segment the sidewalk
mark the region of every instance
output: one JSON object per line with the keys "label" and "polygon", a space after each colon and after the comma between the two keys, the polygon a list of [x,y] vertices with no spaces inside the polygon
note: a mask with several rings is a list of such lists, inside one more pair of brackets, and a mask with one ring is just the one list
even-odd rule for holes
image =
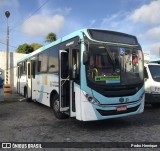
{"label": "sidewalk", "polygon": [[4,101],[19,101],[24,98],[23,96],[15,93],[11,94],[5,94],[4,97]]}

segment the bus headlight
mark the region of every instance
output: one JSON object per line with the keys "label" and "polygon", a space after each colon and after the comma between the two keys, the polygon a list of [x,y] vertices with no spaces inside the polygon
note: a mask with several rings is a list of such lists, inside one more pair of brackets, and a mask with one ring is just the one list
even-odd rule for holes
{"label": "bus headlight", "polygon": [[95,105],[100,105],[100,102],[94,98],[90,96],[90,95],[86,93],[85,96],[89,102]]}

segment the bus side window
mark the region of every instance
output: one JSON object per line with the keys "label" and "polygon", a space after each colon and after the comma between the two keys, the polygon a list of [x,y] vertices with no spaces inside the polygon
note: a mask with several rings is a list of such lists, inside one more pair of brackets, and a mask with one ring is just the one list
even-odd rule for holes
{"label": "bus side window", "polygon": [[20,67],[20,79],[23,73],[23,68],[21,64]]}
{"label": "bus side window", "polygon": [[38,72],[44,72],[42,73],[47,72],[48,68],[48,51],[46,51],[42,52],[42,53],[38,55]]}
{"label": "bus side window", "polygon": [[145,66],[144,68],[144,78],[148,79],[148,74]]}
{"label": "bus side window", "polygon": [[18,78],[20,78],[20,70],[19,72],[20,67],[18,65]]}
{"label": "bus side window", "polygon": [[67,79],[67,78],[69,74],[69,66],[68,61],[69,63],[68,58],[69,60],[68,55],[68,53],[63,52],[62,54],[61,52],[61,61],[60,59],[61,63],[61,72],[60,70],[61,74],[61,78],[66,79]]}
{"label": "bus side window", "polygon": [[52,73],[58,74],[59,70],[58,61],[58,56],[59,52],[58,54],[58,48],[54,47],[56,48],[51,48],[49,52],[49,62],[48,60],[49,66],[48,65],[49,69],[48,68],[49,72],[54,72]]}
{"label": "bus side window", "polygon": [[35,78],[35,71],[36,67],[35,69],[36,65],[36,62],[32,62],[32,76],[34,80]]}
{"label": "bus side window", "polygon": [[26,74],[26,64],[27,64],[25,60],[22,64],[22,74]]}
{"label": "bus side window", "polygon": [[41,61],[37,61],[38,66],[37,64],[38,70],[39,73],[41,69]]}
{"label": "bus side window", "polygon": [[28,79],[30,79],[30,63],[28,63]]}

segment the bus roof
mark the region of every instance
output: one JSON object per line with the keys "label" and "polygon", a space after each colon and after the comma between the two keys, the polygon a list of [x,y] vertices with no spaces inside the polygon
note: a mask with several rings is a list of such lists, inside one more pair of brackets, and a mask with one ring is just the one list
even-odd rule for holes
{"label": "bus roof", "polygon": [[31,56],[35,56],[34,55],[43,51],[47,49],[60,43],[61,42],[63,42],[69,39],[70,38],[72,38],[78,35],[79,35],[79,33],[87,31],[87,29],[83,29],[76,31],[68,35],[58,39],[56,41],[52,42],[49,44],[43,46],[36,50],[31,53],[30,53],[24,57],[19,60],[18,63],[27,59],[31,57]]}
{"label": "bus roof", "polygon": [[[45,45],[36,50],[31,53],[30,53],[24,57],[20,59],[17,63],[21,62],[22,61],[26,60],[31,57],[49,48],[58,44],[67,40],[76,36],[80,35],[80,33],[84,32],[88,37],[88,38],[90,37],[88,31],[89,30],[97,30],[106,31],[113,32],[121,34],[126,34],[124,35],[133,36],[128,34],[115,31],[108,30],[95,28],[83,28],[85,29],[81,29],[74,32],[66,36],[62,37],[55,41],[50,43],[50,44]],[[135,37],[134,35],[133,37]]]}

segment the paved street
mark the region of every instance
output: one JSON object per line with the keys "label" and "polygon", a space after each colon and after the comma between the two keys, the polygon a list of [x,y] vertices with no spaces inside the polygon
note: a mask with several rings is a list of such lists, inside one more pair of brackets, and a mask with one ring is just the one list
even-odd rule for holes
{"label": "paved street", "polygon": [[159,141],[160,143],[160,108],[153,108],[149,105],[145,107],[145,113],[131,117],[120,118],[101,121],[85,122],[80,122],[73,118],[62,120],[55,119],[52,109],[38,103],[33,102],[19,101],[18,100],[1,102],[0,105],[0,142],[5,141],[18,142],[22,141],[37,142],[109,142],[135,142],[142,141],[146,142]]}

